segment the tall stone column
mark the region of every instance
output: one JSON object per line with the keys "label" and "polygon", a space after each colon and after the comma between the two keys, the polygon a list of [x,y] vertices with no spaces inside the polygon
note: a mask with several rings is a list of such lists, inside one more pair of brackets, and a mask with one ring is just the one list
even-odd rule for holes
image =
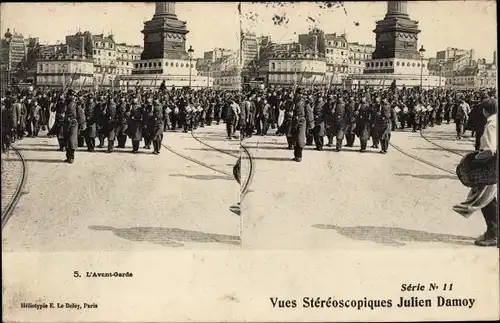
{"label": "tall stone column", "polygon": [[174,16],[176,15],[175,10],[175,2],[158,2],[154,5],[156,5],[155,12],[155,16]]}
{"label": "tall stone column", "polygon": [[394,17],[407,17],[409,16],[407,10],[407,1],[388,1],[387,4],[387,11],[386,16],[387,18]]}

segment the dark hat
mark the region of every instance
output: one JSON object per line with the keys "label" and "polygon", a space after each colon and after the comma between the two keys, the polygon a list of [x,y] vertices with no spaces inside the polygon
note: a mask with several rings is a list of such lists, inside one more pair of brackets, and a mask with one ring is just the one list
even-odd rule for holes
{"label": "dark hat", "polygon": [[490,115],[493,115],[497,113],[498,111],[497,100],[496,100],[492,98],[487,98],[481,102],[481,108]]}

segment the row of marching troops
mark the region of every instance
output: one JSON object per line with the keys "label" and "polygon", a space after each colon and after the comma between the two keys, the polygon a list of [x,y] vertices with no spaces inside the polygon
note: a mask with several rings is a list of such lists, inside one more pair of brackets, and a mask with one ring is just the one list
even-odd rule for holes
{"label": "row of marching troops", "polygon": [[325,145],[341,152],[343,146],[353,147],[357,136],[360,142],[360,152],[366,152],[370,138],[372,142],[371,148],[380,149],[380,153],[387,154],[392,130],[408,128],[415,132],[430,127],[452,122],[456,123],[457,139],[461,139],[466,129],[475,133],[477,147],[486,120],[481,112],[477,114],[479,103],[484,99],[495,95],[495,91],[490,89],[459,91],[454,91],[435,89],[427,90],[403,87],[402,89],[368,89],[346,90],[340,88],[320,89],[270,89],[245,93],[241,106],[241,134],[243,138],[255,135],[266,135],[270,128],[277,129],[276,134],[286,136],[289,150],[294,150],[294,160],[300,162],[304,147],[315,145],[317,150],[323,150],[325,136],[329,142]]}
{"label": "row of marching troops", "polygon": [[[29,136],[37,136],[40,128],[48,128],[48,137],[57,137],[60,151],[66,151],[66,161],[73,164],[75,149],[86,146],[88,151],[94,151],[98,140],[97,148],[103,148],[107,138],[107,152],[113,152],[115,145],[119,148],[124,148],[129,137],[132,142],[132,152],[138,153],[140,142],[144,140],[144,149],[150,149],[153,145],[153,154],[159,154],[164,131],[181,129],[185,132],[223,121],[228,123],[228,137],[232,138],[236,126],[238,110],[234,108],[237,91],[216,91],[208,89],[195,90],[187,89],[173,89],[169,91],[123,91],[93,93],[84,91],[77,93],[71,90],[66,92],[62,91],[39,93],[33,98],[32,94],[22,95],[9,95],[2,103],[2,113],[10,117],[2,119],[6,125],[2,129],[7,148],[13,140],[22,139],[27,130]],[[31,116],[26,119],[24,115]]]}

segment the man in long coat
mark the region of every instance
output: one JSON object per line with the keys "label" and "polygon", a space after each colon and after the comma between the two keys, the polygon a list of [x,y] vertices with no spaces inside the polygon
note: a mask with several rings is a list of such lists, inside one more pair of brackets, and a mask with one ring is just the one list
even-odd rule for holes
{"label": "man in long coat", "polygon": [[66,104],[64,101],[63,95],[61,94],[53,108],[55,113],[55,121],[51,129],[49,130],[48,135],[49,137],[56,136],[58,140],[59,146],[59,151],[64,151],[66,148],[65,138],[63,128],[65,116],[66,108]]}
{"label": "man in long coat", "polygon": [[325,120],[325,131],[328,141],[327,146],[332,148],[333,144],[333,138],[335,134],[335,121],[334,114],[336,102],[335,104],[335,98],[333,94],[330,94],[328,99],[325,105],[324,106],[324,113],[323,113]]}
{"label": "man in long coat", "polygon": [[[77,141],[77,145],[79,148],[84,147],[85,143],[85,132],[81,131],[78,131]],[[85,111],[85,106],[82,97],[75,97],[75,103],[81,108]]]}
{"label": "man in long coat", "polygon": [[325,103],[322,97],[320,96],[314,107],[313,113],[314,121],[314,127],[312,131],[313,135],[314,142],[316,147],[316,150],[321,151],[323,150],[325,131],[325,122],[323,112],[324,107]]}
{"label": "man in long coat", "polygon": [[254,100],[254,96],[252,94],[252,97],[247,100],[245,104],[246,122],[246,136],[249,138],[253,136],[253,132],[255,128],[255,122],[256,108]]}
{"label": "man in long coat", "polygon": [[140,141],[142,140],[143,116],[143,109],[137,98],[134,98],[131,107],[129,124],[128,129],[128,134],[132,142],[132,153],[138,153],[140,145]]}
{"label": "man in long coat", "polygon": [[357,120],[356,129],[356,134],[359,138],[361,147],[360,152],[365,152],[367,147],[367,143],[370,137],[372,121],[372,111],[369,105],[366,101],[366,97],[363,97],[359,108],[359,112]]}
{"label": "man in long coat", "polygon": [[17,125],[17,139],[19,139],[20,140],[24,138],[26,127],[27,109],[23,99],[21,99],[16,106],[17,110],[17,118],[18,116]]}
{"label": "man in long coat", "polygon": [[99,97],[98,101],[95,107],[94,106],[95,112],[96,131],[98,136],[99,141],[98,148],[103,148],[105,139],[107,135],[106,132],[106,102],[105,102],[103,97]]}
{"label": "man in long coat", "polygon": [[85,107],[84,112],[86,121],[85,140],[86,145],[89,152],[93,152],[95,149],[95,139],[97,135],[96,124],[95,120],[97,116],[96,115],[98,109],[95,109],[95,103],[93,97],[89,97],[86,103],[85,102]]}
{"label": "man in long coat", "polygon": [[384,154],[387,153],[388,148],[391,135],[391,107],[387,99],[384,99],[381,105],[380,111],[376,117],[376,124],[375,128],[378,132],[377,135],[380,140],[381,148],[380,152]]}
{"label": "man in long coat", "polygon": [[334,134],[336,138],[336,151],[341,151],[345,132],[346,124],[346,112],[344,100],[341,96],[337,101],[334,112],[333,117],[334,115]]}
{"label": "man in long coat", "polygon": [[296,95],[294,100],[292,120],[291,127],[292,141],[294,149],[294,161],[301,162],[303,149],[305,147],[306,133],[306,122],[312,122],[312,120],[306,120],[305,101],[302,96],[302,92],[300,88],[296,90]]}
{"label": "man in long coat", "polygon": [[127,132],[129,112],[128,104],[125,102],[125,98],[122,97],[117,107],[116,112],[116,135],[118,143],[118,148],[125,148],[126,143],[127,139]]}
{"label": "man in long coat", "polygon": [[355,103],[354,98],[351,98],[349,103],[346,107],[346,112],[345,116],[346,126],[345,134],[347,143],[346,142],[346,147],[353,147],[355,139],[356,130],[356,126],[358,113],[357,107],[358,109],[358,104]]}
{"label": "man in long coat", "polygon": [[68,93],[68,98],[66,103],[66,107],[64,115],[63,128],[64,140],[66,147],[66,158],[65,162],[72,164],[75,158],[75,151],[77,147],[77,139],[79,130],[85,130],[85,117],[84,112],[81,106],[77,105],[75,101],[74,93],[70,90]]}
{"label": "man in long coat", "polygon": [[163,137],[164,123],[163,108],[158,99],[154,101],[153,107],[152,114],[151,118],[147,122],[149,127],[151,131],[151,139],[153,143],[153,154],[160,154],[160,151]]}
{"label": "man in long coat", "polygon": [[116,105],[113,97],[109,97],[106,107],[106,121],[105,126],[106,130],[105,134],[108,138],[108,146],[107,153],[112,153],[114,148],[114,144],[116,136],[116,127],[118,123],[116,110],[117,111]]}
{"label": "man in long coat", "polygon": [[305,105],[306,121],[309,120],[309,122],[306,122],[306,146],[312,146],[313,144],[314,136],[313,132],[314,126],[314,97],[315,96],[311,95],[305,100]]}

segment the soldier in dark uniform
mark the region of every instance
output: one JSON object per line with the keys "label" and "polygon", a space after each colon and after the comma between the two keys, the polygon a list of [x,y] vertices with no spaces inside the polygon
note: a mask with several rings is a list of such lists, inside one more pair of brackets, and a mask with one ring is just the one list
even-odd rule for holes
{"label": "soldier in dark uniform", "polygon": [[114,144],[116,137],[116,130],[118,122],[117,117],[117,108],[113,97],[110,96],[106,105],[106,125],[105,123],[106,130],[105,134],[108,139],[108,144],[107,153],[112,153],[114,149]]}
{"label": "soldier in dark uniform", "polygon": [[291,127],[292,141],[294,149],[294,161],[301,162],[303,149],[305,147],[306,127],[307,122],[312,122],[312,120],[306,120],[305,102],[302,96],[302,92],[300,88],[296,90],[296,95],[294,99],[292,120]]}
{"label": "soldier in dark uniform", "polygon": [[139,150],[140,142],[142,138],[142,133],[143,123],[142,119],[143,115],[143,109],[137,98],[134,98],[131,106],[129,126],[128,127],[128,133],[130,138],[132,142],[132,152],[136,154]]}
{"label": "soldier in dark uniform", "polygon": [[152,130],[151,137],[153,144],[153,154],[160,154],[160,152],[163,136],[164,121],[163,112],[163,108],[160,104],[159,99],[156,99],[153,106],[152,117],[147,121],[150,128]]}
{"label": "soldier in dark uniform", "polygon": [[292,94],[285,96],[285,101],[283,105],[284,107],[284,119],[279,130],[281,134],[285,135],[287,140],[288,148],[288,149],[292,150],[294,149],[294,145],[292,129],[293,115],[294,103]]}
{"label": "soldier in dark uniform", "polygon": [[360,152],[365,152],[367,147],[367,143],[370,137],[372,121],[372,111],[369,105],[366,101],[366,97],[363,97],[360,104],[358,118],[357,117],[356,134],[360,140],[360,145],[361,147]]}
{"label": "soldier in dark uniform", "polygon": [[[77,145],[79,148],[84,147],[85,143],[85,132],[79,131],[78,132],[77,141]],[[84,110],[85,110],[85,107],[83,103],[83,99],[79,96],[75,96],[75,103],[78,107]]]}
{"label": "soldier in dark uniform", "polygon": [[452,107],[453,103],[450,97],[448,97],[444,99],[444,104],[443,102],[444,108],[443,107],[444,112],[444,120],[449,124],[452,118]]}
{"label": "soldier in dark uniform", "polygon": [[331,94],[328,99],[327,103],[324,106],[325,128],[326,135],[328,140],[327,146],[332,148],[333,144],[333,138],[335,134],[335,120],[334,116],[335,106],[335,97]]}
{"label": "soldier in dark uniform", "polygon": [[48,137],[57,136],[58,141],[59,145],[59,151],[63,151],[66,149],[66,145],[64,133],[63,128],[65,117],[66,109],[66,105],[63,96],[61,95],[53,108],[55,111],[55,121],[53,126],[48,133]]}
{"label": "soldier in dark uniform", "polygon": [[346,124],[345,137],[346,135],[346,147],[353,147],[354,145],[356,133],[356,127],[358,115],[359,103],[355,102],[354,98],[351,97],[350,101],[346,108],[346,112],[345,116]]}
{"label": "soldier in dark uniform", "polygon": [[312,146],[313,144],[314,136],[313,132],[314,126],[314,97],[312,94],[307,97],[305,101],[305,105],[306,121],[310,119],[310,122],[306,122],[306,146]]}
{"label": "soldier in dark uniform", "polygon": [[372,116],[371,114],[372,120],[371,119],[372,125],[371,133],[372,143],[372,148],[378,149],[379,143],[380,141],[379,132],[377,128],[377,119],[380,114],[380,111],[381,107],[380,102],[381,98],[377,96],[375,103],[373,103],[371,107],[372,111]]}
{"label": "soldier in dark uniform", "polygon": [[66,107],[64,115],[63,128],[64,140],[66,147],[66,158],[65,162],[73,163],[75,158],[75,151],[77,147],[77,142],[78,132],[83,130],[86,128],[85,123],[85,117],[83,109],[78,105],[76,104],[74,94],[72,90],[68,90],[68,98],[66,103]]}
{"label": "soldier in dark uniform", "polygon": [[129,105],[125,102],[125,98],[122,97],[116,109],[116,135],[118,143],[118,148],[125,148],[126,143],[127,139],[127,132],[129,112]]}
{"label": "soldier in dark uniform", "polygon": [[376,124],[375,129],[377,129],[378,138],[380,138],[381,150],[380,152],[384,154],[387,153],[388,148],[391,135],[391,106],[386,97],[382,102],[380,111],[377,115],[376,120]]}
{"label": "soldier in dark uniform", "polygon": [[42,130],[44,131],[48,128],[47,127],[50,114],[49,108],[50,106],[49,98],[48,100],[46,93],[42,93],[44,94],[39,96],[39,103],[41,107],[41,114],[40,125]]}
{"label": "soldier in dark uniform", "polygon": [[345,105],[344,101],[342,97],[340,97],[335,105],[334,116],[334,134],[336,138],[336,151],[341,151],[345,132],[346,124],[346,112]]}
{"label": "soldier in dark uniform", "polygon": [[96,115],[99,109],[95,109],[96,105],[92,96],[90,96],[85,104],[84,112],[85,116],[86,123],[85,138],[85,142],[87,147],[87,151],[92,152],[95,150],[95,140],[97,133],[95,120],[97,116]]}
{"label": "soldier in dark uniform", "polygon": [[313,113],[314,120],[313,137],[316,148],[316,150],[321,151],[323,150],[325,131],[325,123],[323,114],[325,102],[324,103],[323,97],[320,96],[317,101],[314,108]]}
{"label": "soldier in dark uniform", "polygon": [[222,117],[221,115],[222,111],[222,100],[219,98],[214,98],[211,104],[213,105],[214,113],[214,118],[216,122],[217,125],[219,125]]}
{"label": "soldier in dark uniform", "polygon": [[[143,114],[142,118],[143,122],[143,126],[142,133],[144,140],[145,146],[142,148],[147,149],[151,149],[151,144],[153,128],[152,130],[151,125],[150,119],[151,121],[153,117],[153,110],[152,99],[148,98],[145,105],[142,110]],[[186,119],[186,124],[187,126],[188,122]]]}
{"label": "soldier in dark uniform", "polygon": [[106,126],[107,122],[106,117],[106,102],[105,102],[103,97],[99,97],[99,99],[94,109],[96,110],[95,113],[95,117],[97,136],[98,134],[99,143],[98,148],[103,148],[105,139],[107,134],[106,133]]}

